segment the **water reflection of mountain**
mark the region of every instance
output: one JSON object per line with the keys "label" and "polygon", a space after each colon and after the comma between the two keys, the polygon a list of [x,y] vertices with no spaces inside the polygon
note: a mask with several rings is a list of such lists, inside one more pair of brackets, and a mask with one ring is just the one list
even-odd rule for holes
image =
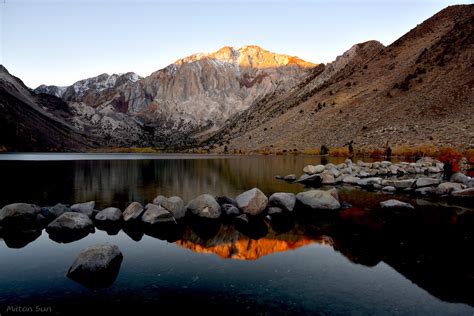
{"label": "water reflection of mountain", "polygon": [[472,257],[473,241],[474,214],[470,213],[457,214],[455,210],[423,210],[419,213],[401,214],[375,214],[361,209],[353,208],[345,211],[337,218],[309,222],[299,220],[290,230],[283,233],[276,233],[271,228],[265,237],[255,240],[247,237],[230,226],[222,226],[214,237],[206,240],[202,239],[190,230],[186,231],[181,240],[177,241],[178,245],[200,253],[212,253],[224,258],[252,260],[278,252],[293,250],[314,243],[329,245],[353,262],[372,267],[381,262],[385,262],[414,283],[443,300],[453,302],[462,302],[474,306],[474,261]]}

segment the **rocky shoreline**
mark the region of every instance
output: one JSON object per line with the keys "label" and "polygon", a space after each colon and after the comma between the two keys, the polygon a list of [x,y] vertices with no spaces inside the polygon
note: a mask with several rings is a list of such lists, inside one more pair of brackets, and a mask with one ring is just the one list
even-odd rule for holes
{"label": "rocky shoreline", "polygon": [[353,163],[349,158],[343,163],[336,165],[330,163],[323,165],[308,165],[303,168],[303,174],[298,178],[293,174],[282,176],[276,175],[277,179],[295,183],[300,183],[310,187],[345,185],[357,186],[363,189],[388,193],[400,192],[422,196],[453,197],[471,199],[474,195],[474,179],[460,172],[453,173],[448,179],[443,179],[443,162],[427,157],[411,163],[407,162],[393,163],[389,161],[379,161],[371,163],[360,161]]}

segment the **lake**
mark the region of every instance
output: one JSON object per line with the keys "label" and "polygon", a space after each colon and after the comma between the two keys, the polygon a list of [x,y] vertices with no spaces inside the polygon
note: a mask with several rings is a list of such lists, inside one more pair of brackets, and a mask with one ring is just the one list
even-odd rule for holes
{"label": "lake", "polygon": [[[215,314],[405,315],[474,315],[474,222],[472,210],[447,203],[365,191],[350,186],[338,187],[340,198],[352,206],[327,217],[297,215],[276,219],[262,219],[259,234],[244,233],[231,223],[225,222],[203,227],[189,221],[170,235],[123,230],[112,232],[97,230],[83,239],[63,244],[52,241],[44,231],[25,236],[3,236],[0,248],[0,314],[17,314],[21,311],[71,314],[95,311],[127,312],[141,314],[156,314],[171,310],[175,313],[190,310]],[[302,192],[305,186],[275,179],[274,175],[299,174],[305,165],[321,163],[321,157],[305,155],[265,156],[224,156],[133,154],[1,154],[0,159],[0,206],[16,202],[34,203],[43,206],[59,203],[70,204],[95,200],[97,209],[113,206],[123,209],[134,200],[146,204],[159,194],[167,196],[178,195],[186,202],[201,194],[233,197],[256,186],[268,196],[275,192]],[[102,242],[116,244],[123,253],[123,261],[117,278],[110,288],[91,290],[68,278],[66,273],[79,252],[87,246]],[[377,208],[379,201],[395,198],[412,203],[417,208],[410,212],[382,212]],[[341,163],[345,158],[328,158],[328,162]]]}

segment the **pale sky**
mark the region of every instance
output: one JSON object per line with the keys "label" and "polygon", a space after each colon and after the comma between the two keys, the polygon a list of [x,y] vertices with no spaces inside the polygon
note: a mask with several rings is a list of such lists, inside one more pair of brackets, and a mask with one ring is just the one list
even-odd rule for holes
{"label": "pale sky", "polygon": [[363,1],[339,0],[278,0],[243,1],[229,0],[188,1],[117,0],[0,0],[0,62],[14,75],[21,79],[30,87],[34,88],[41,84],[69,85],[79,80],[105,73],[119,73],[133,71],[144,77],[180,58],[199,52],[213,52],[226,45],[238,47],[253,44],[274,52],[297,56],[315,63],[330,62],[354,44],[369,40],[376,40],[388,45],[432,15],[449,5],[468,3],[473,1],[415,0],[367,0]]}

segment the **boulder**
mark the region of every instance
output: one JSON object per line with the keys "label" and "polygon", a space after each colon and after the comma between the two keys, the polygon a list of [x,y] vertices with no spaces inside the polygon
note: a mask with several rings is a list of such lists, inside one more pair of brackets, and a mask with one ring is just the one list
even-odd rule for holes
{"label": "boulder", "polygon": [[362,169],[359,173],[359,176],[362,177],[369,177],[370,175],[369,173],[363,170]]}
{"label": "boulder", "polygon": [[372,186],[375,184],[382,184],[382,178],[378,177],[372,177],[370,178],[366,178],[358,180],[357,183],[360,186]]}
{"label": "boulder", "polygon": [[285,212],[284,210],[279,207],[273,207],[273,206],[268,208],[268,214],[270,215],[281,214]]}
{"label": "boulder", "polygon": [[103,210],[96,214],[95,219],[95,220],[103,222],[117,222],[121,220],[122,218],[122,213],[120,209],[114,207],[110,207]]}
{"label": "boulder", "polygon": [[466,188],[465,187],[463,184],[459,183],[447,182],[443,182],[445,183],[441,183],[437,188],[435,192],[437,194],[450,194],[455,191],[460,191]]}
{"label": "boulder", "polygon": [[301,192],[296,195],[297,202],[303,207],[308,209],[317,210],[335,210],[340,208],[340,203],[330,192],[321,190],[311,190],[309,191]]}
{"label": "boulder", "polygon": [[383,191],[392,193],[396,191],[396,188],[392,186],[386,186],[382,188]]}
{"label": "boulder", "polygon": [[389,161],[381,161],[380,163],[380,167],[385,168],[387,168],[391,166],[393,164]]}
{"label": "boulder", "polygon": [[237,196],[236,200],[238,208],[244,212],[244,213],[256,216],[262,213],[266,208],[268,203],[268,199],[263,192],[261,192],[258,188],[254,188],[247,191]]}
{"label": "boulder", "polygon": [[88,202],[75,204],[70,207],[71,211],[74,212],[81,213],[87,215],[88,217],[92,217],[94,211],[95,205],[95,201],[92,201]]}
{"label": "boulder", "polygon": [[359,177],[351,176],[347,176],[342,179],[342,182],[346,184],[350,184],[354,185],[357,184],[360,179]]}
{"label": "boulder", "polygon": [[[325,185],[331,185],[336,183],[335,176],[331,171],[325,170],[325,171],[321,173],[321,177],[322,181],[321,183]],[[340,175],[340,172],[337,173]]]}
{"label": "boulder", "polygon": [[63,204],[59,203],[51,207],[47,207],[48,213],[48,215],[53,217],[56,218],[66,212],[70,212],[72,210],[67,206]]}
{"label": "boulder", "polygon": [[236,206],[237,206],[235,199],[229,198],[231,197],[223,196],[216,196],[215,199],[219,205],[230,204]]}
{"label": "boulder", "polygon": [[316,173],[316,166],[310,165],[308,165],[304,167],[303,170],[304,173],[311,175]]}
{"label": "boulder", "polygon": [[275,193],[270,196],[269,201],[269,205],[275,207],[277,207],[286,211],[292,212],[295,206],[296,201],[296,197],[295,194],[291,193],[287,193],[279,192],[280,193]]}
{"label": "boulder", "polygon": [[111,286],[114,282],[118,275],[123,258],[123,255],[117,246],[106,243],[90,246],[81,251],[67,272],[67,276],[71,279],[89,288],[93,289],[106,288]]}
{"label": "boulder", "polygon": [[415,191],[415,193],[425,196],[436,192],[436,188],[432,187],[420,187],[422,188],[417,188]]}
{"label": "boulder", "polygon": [[415,179],[410,179],[398,180],[386,179],[388,180],[383,180],[381,184],[384,186],[392,186],[398,189],[402,189],[411,188],[415,181]]}
{"label": "boulder", "polygon": [[326,171],[325,170],[322,174],[326,172],[329,172],[334,178],[336,178],[340,176],[341,175],[341,171],[334,166],[330,166],[326,165]]}
{"label": "boulder", "polygon": [[177,196],[173,196],[169,198],[167,198],[163,196],[158,196],[154,199],[153,204],[154,204],[162,207],[171,213],[175,219],[180,219],[184,217],[185,217],[186,211],[185,207],[184,202],[181,198]]}
{"label": "boulder", "polygon": [[461,190],[452,192],[451,195],[457,197],[469,197],[473,198],[474,196],[474,188],[469,188]]}
{"label": "boulder", "polygon": [[221,207],[223,213],[227,216],[237,216],[240,214],[240,210],[235,206],[232,204],[223,204]]}
{"label": "boulder", "polygon": [[18,227],[24,227],[35,226],[38,215],[41,213],[41,208],[37,205],[22,203],[15,203],[4,206],[0,211],[0,226],[6,229],[15,229]]}
{"label": "boulder", "polygon": [[320,185],[322,180],[321,176],[322,175],[318,174],[311,175],[304,174],[295,182],[310,185]]}
{"label": "boulder", "polygon": [[125,210],[123,213],[123,218],[125,222],[136,220],[141,216],[144,211],[144,208],[140,203],[136,202],[132,202]]}
{"label": "boulder", "polygon": [[441,180],[433,178],[429,178],[425,177],[426,178],[420,178],[416,179],[415,186],[418,188],[430,186],[435,186],[439,184]]}
{"label": "boulder", "polygon": [[296,175],[292,174],[291,174],[284,176],[283,180],[284,179],[286,181],[295,181],[296,179]]}
{"label": "boulder", "polygon": [[402,209],[400,208],[409,209],[414,209],[414,208],[411,204],[399,201],[394,199],[390,199],[390,200],[380,202],[381,209],[382,208],[393,208]]}
{"label": "boulder", "polygon": [[442,170],[443,172],[443,170],[437,167],[433,166],[434,167],[428,167],[428,169],[427,169],[429,173],[440,173]]}
{"label": "boulder", "polygon": [[86,214],[75,212],[65,212],[60,216],[50,223],[46,228],[46,230],[52,240],[59,242],[71,242],[82,238],[95,231],[94,225],[90,218]]}
{"label": "boulder", "polygon": [[458,172],[456,173],[455,173],[451,176],[450,181],[451,182],[457,183],[468,184],[470,180],[470,178],[462,173]]}
{"label": "boulder", "polygon": [[221,213],[221,207],[217,202],[214,197],[208,194],[203,194],[191,201],[187,204],[186,209],[192,213],[192,214],[200,217],[212,219],[216,219],[220,217]]}
{"label": "boulder", "polygon": [[147,204],[145,208],[145,212],[143,214],[141,218],[142,222],[149,225],[153,225],[163,223],[175,223],[172,213],[167,210],[163,207],[155,204]]}

